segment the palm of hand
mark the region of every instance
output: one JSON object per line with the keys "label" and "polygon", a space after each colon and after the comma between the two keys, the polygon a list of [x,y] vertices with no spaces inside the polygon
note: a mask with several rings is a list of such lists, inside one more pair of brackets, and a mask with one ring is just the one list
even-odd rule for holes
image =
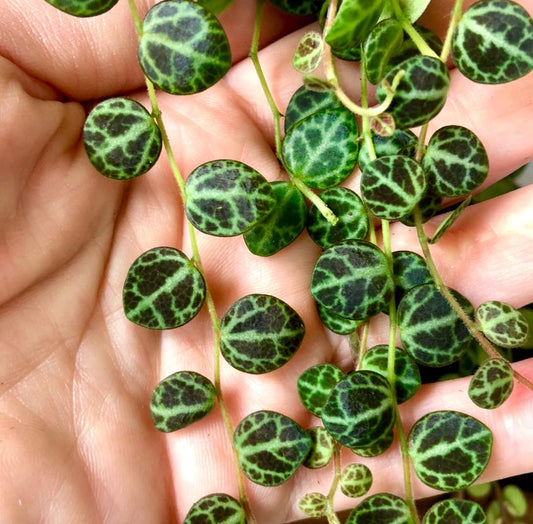
{"label": "palm of hand", "polygon": [[[159,162],[152,172],[126,185],[98,176],[85,157],[79,138],[85,112],[78,103],[59,103],[57,93],[4,60],[0,64],[2,88],[0,147],[5,162],[2,183],[1,316],[0,432],[3,438],[0,460],[6,504],[2,511],[8,521],[63,520],[75,513],[79,521],[98,521],[102,515],[116,521],[167,522],[184,516],[192,502],[210,492],[225,491],[236,496],[232,454],[218,413],[166,439],[153,429],[147,405],[152,388],[159,379],[181,368],[212,375],[212,331],[205,311],[190,324],[170,333],[150,332],[129,323],[123,316],[121,300],[122,285],[128,266],[144,249],[167,244],[189,252],[186,230],[176,188],[164,159]],[[318,249],[304,238],[271,259],[253,262],[240,239],[215,239],[199,236],[206,276],[220,315],[238,298],[253,291],[278,295],[294,307],[304,319],[308,337],[291,363],[271,375],[250,378],[225,366],[222,378],[226,401],[235,423],[255,409],[279,410],[303,423],[308,423],[303,408],[294,403],[296,377],[310,365],[333,359],[336,348],[317,321],[314,305],[308,294],[308,282]],[[251,87],[255,81],[250,64],[239,64],[221,84],[200,96],[180,100],[163,94],[160,106],[184,175],[206,159],[233,158],[252,164],[271,180],[281,176],[272,148],[267,112],[254,106],[262,102],[258,88]],[[252,486],[249,491],[259,521],[280,522],[293,518],[291,490],[299,480],[297,476],[290,486],[268,490]],[[109,83],[88,88],[65,72],[56,83],[62,90],[87,98],[140,85],[138,79],[124,81],[119,74],[109,76]],[[296,76],[284,72],[277,88],[284,102],[295,87]],[[93,42],[94,53],[77,69],[83,79],[90,78],[98,46]],[[398,238],[408,246],[411,235],[399,231]],[[237,55],[247,53],[246,45],[236,42]],[[134,69],[132,53],[122,67]],[[12,18],[17,10],[7,6]],[[36,52],[44,48],[34,41]]]}

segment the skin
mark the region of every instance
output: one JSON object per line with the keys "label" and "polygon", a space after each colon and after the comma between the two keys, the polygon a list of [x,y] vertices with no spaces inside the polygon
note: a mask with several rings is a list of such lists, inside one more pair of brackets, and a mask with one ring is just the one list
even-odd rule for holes
{"label": "skin", "polygon": [[[79,138],[86,110],[99,98],[127,93],[148,106],[135,56],[135,35],[126,0],[101,17],[83,20],[68,17],[41,0],[3,0],[0,7],[0,156],[2,163],[0,182],[0,462],[0,514],[6,522],[181,522],[194,501],[211,492],[237,493],[232,455],[218,409],[191,427],[166,437],[153,429],[147,403],[155,383],[176,370],[192,369],[212,377],[212,329],[205,309],[192,323],[167,333],[152,332],[129,323],[122,313],[121,287],[129,265],[144,250],[165,244],[191,253],[176,186],[164,157],[147,175],[125,184],[98,175],[86,158]],[[346,344],[321,328],[307,287],[318,250],[306,236],[270,259],[258,259],[248,253],[241,238],[220,239],[197,235],[206,277],[220,316],[238,298],[249,293],[272,293],[291,304],[305,321],[307,333],[301,348],[289,364],[266,376],[247,376],[222,363],[222,386],[233,424],[257,408],[281,411],[306,426],[315,423],[296,401],[296,379],[309,365],[330,361],[349,367]],[[252,165],[271,180],[284,179],[272,150],[272,118],[247,55],[250,41],[254,2],[239,0],[221,17],[230,38],[235,64],[223,82],[202,94],[180,98],[162,94],[159,99],[174,151],[184,176],[203,161],[232,157]],[[475,306],[485,300],[502,300],[519,307],[532,302],[533,186],[529,186],[469,209],[432,251],[445,282],[468,297]],[[449,124],[466,125],[478,134],[488,150],[491,166],[488,184],[533,159],[533,75],[499,86],[477,86],[452,70],[452,85],[447,105],[430,129]],[[493,456],[482,480],[506,477],[533,470],[533,392],[518,383],[507,403],[495,412],[481,412],[467,399],[467,379],[428,385],[401,409],[406,430],[422,415],[435,409],[457,409],[478,417],[496,433]],[[279,107],[284,108],[301,81],[289,63],[304,22],[284,17],[267,3],[260,58]],[[306,491],[327,491],[331,481],[331,468],[317,471],[302,470],[284,486],[269,489],[247,484],[247,493],[258,522],[267,524],[301,519],[295,503]],[[374,492],[388,490],[402,495],[402,473],[397,451],[392,450],[369,462],[375,477]],[[426,15],[426,24],[443,34],[451,2],[433,2]],[[391,229],[393,248],[419,250],[413,230],[395,225]],[[516,364],[516,369],[533,380],[533,359]],[[371,342],[383,342],[387,330],[378,319]],[[338,509],[353,507],[355,501],[337,496]],[[416,497],[431,495],[432,491],[415,482]],[[442,216],[426,224],[428,235],[436,228]],[[141,13],[156,2],[137,0]],[[520,2],[532,13],[533,1]],[[357,187],[357,174],[348,183]],[[344,463],[355,460],[346,453]]]}

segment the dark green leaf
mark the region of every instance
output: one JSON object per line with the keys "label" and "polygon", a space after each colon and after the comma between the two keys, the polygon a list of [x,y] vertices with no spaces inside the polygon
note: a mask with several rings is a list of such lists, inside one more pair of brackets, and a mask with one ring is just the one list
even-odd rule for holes
{"label": "dark green leaf", "polygon": [[316,263],[312,274],[311,285],[311,293],[317,302],[337,315],[353,319],[365,319],[382,311],[387,307],[394,291],[393,279],[384,254],[377,246],[365,241],[353,241],[336,245],[324,251]]}
{"label": "dark green leaf", "polygon": [[318,492],[313,492],[305,494],[300,500],[298,504],[300,511],[309,517],[314,518],[319,518],[325,515],[328,509],[328,500],[326,496]]}
{"label": "dark green leaf", "polygon": [[271,183],[271,185],[276,203],[272,212],[263,220],[244,233],[243,238],[250,252],[259,256],[271,256],[293,242],[305,228],[307,216],[307,207],[305,199],[298,189],[288,182],[279,181]]}
{"label": "dark green leaf", "polygon": [[172,329],[187,323],[198,314],[205,300],[205,283],[202,275],[187,256],[178,250],[168,247],[158,247],[149,250],[136,259],[128,271],[123,290],[123,305],[126,316],[129,320],[144,327],[152,329]]}
{"label": "dark green leaf", "polygon": [[[403,403],[414,395],[420,387],[421,383],[421,378],[419,369],[417,365],[407,353],[402,349],[396,347],[395,356],[395,382],[396,400],[398,404]],[[388,357],[389,349],[387,345],[378,345],[369,349],[365,352],[361,361],[361,369],[371,370],[376,372],[387,378],[388,374]]]}
{"label": "dark green leaf", "polygon": [[173,374],[164,379],[154,388],[150,402],[150,409],[153,423],[158,430],[164,432],[172,432],[183,428],[201,419],[210,413],[215,404],[216,396],[215,388],[209,380],[202,375],[193,371],[181,371]]}
{"label": "dark green leaf", "polygon": [[369,370],[363,370],[354,372],[338,382],[331,392],[322,410],[321,419],[325,427],[335,440],[346,447],[357,448],[370,446],[379,439],[393,427],[395,416],[392,394],[390,385],[386,379],[379,374]]}
{"label": "dark green leaf", "polygon": [[317,310],[321,320],[325,327],[336,334],[345,335],[351,334],[363,324],[367,321],[365,320],[361,320],[349,319],[336,314],[330,310],[319,304],[317,304]]}
{"label": "dark green leaf", "polygon": [[[424,223],[437,214],[442,205],[443,197],[432,191],[431,187],[428,186],[425,193],[417,205],[421,215],[422,223]],[[400,220],[402,223],[411,227],[415,225],[415,220],[412,213]]]}
{"label": "dark green leaf", "polygon": [[54,7],[71,15],[79,17],[89,17],[99,15],[111,9],[115,5],[117,4],[118,0],[45,0]]}
{"label": "dark green leaf", "polygon": [[445,103],[449,86],[449,75],[446,65],[439,59],[427,56],[417,55],[402,62],[390,70],[378,86],[377,93],[378,100],[382,102],[387,95],[384,82],[391,84],[396,74],[402,69],[405,73],[398,86],[393,100],[388,110],[393,116],[398,128],[410,128],[425,124],[440,112]]}
{"label": "dark green leaf", "polygon": [[358,448],[359,447],[350,448],[352,452],[361,457],[371,458],[372,457],[376,457],[382,454],[389,449],[392,444],[394,440],[394,433],[392,428],[381,436],[373,443],[369,446]]}
{"label": "dark green leaf", "polygon": [[320,198],[338,218],[338,222],[334,226],[327,220],[316,206],[311,206],[307,220],[307,229],[310,237],[316,244],[325,249],[339,243],[349,240],[362,240],[366,238],[369,228],[369,221],[364,204],[358,195],[350,189],[343,187],[335,187],[322,192]]}
{"label": "dark green leaf", "polygon": [[361,188],[363,200],[371,212],[379,218],[387,220],[397,220],[404,217],[410,213],[423,196],[426,188],[426,177],[422,168],[415,160],[403,155],[392,155],[377,158],[366,165],[361,178]]}
{"label": "dark green leaf", "polygon": [[370,489],[373,480],[371,471],[366,465],[359,463],[353,463],[355,464],[350,464],[343,469],[341,473],[340,486],[342,493],[347,496],[353,498],[364,496]]}
{"label": "dark green leaf", "polygon": [[320,10],[323,0],[270,0],[272,4],[276,6],[280,9],[288,13],[299,16],[306,16],[308,15],[317,14]]}
{"label": "dark green leaf", "polygon": [[375,85],[382,79],[385,74],[386,67],[390,59],[399,49],[403,41],[404,32],[400,22],[392,18],[384,19],[372,29],[365,42],[364,48],[367,70],[367,75],[369,82]]}
{"label": "dark green leaf", "polygon": [[433,190],[444,197],[461,197],[470,193],[484,182],[487,176],[489,168],[488,155],[480,139],[471,131],[465,127],[454,125],[450,125],[438,129],[431,137],[424,157],[423,166]]}
{"label": "dark green leaf", "polygon": [[396,251],[392,253],[393,265],[393,275],[395,286],[396,301],[399,302],[405,293],[414,287],[418,285],[429,283],[433,281],[425,260],[419,254],[409,251],[404,250],[402,251]]}
{"label": "dark green leaf", "polygon": [[234,2],[234,0],[198,0],[198,3],[208,9],[214,14],[217,15],[221,13],[230,7]]}
{"label": "dark green leaf", "polygon": [[140,36],[138,54],[139,62],[145,74],[159,89],[172,94],[191,94],[200,92],[210,87],[223,77],[231,65],[231,54],[228,39],[220,22],[209,10],[196,3],[186,0],[169,0],[158,3],[149,10],[144,20],[142,36]]}
{"label": "dark green leaf", "polygon": [[490,457],[492,446],[492,434],[489,428],[476,419],[466,414],[454,411],[436,411],[426,415],[416,422],[410,431],[408,439],[409,451],[416,475],[425,484],[436,489],[444,491],[455,491],[469,486],[479,477],[486,467]]}
{"label": "dark green leaf", "polygon": [[433,235],[429,240],[429,244],[435,244],[448,230],[452,226],[462,213],[469,205],[473,197],[469,196],[458,206],[450,213],[446,217],[439,225],[435,231]]}
{"label": "dark green leaf", "polygon": [[86,152],[90,161],[99,172],[112,179],[131,179],[144,173],[150,169],[159,157],[162,145],[161,133],[156,123],[150,114],[142,105],[135,101],[127,98],[111,98],[96,105],[88,115],[83,128],[83,139]]}
{"label": "dark green leaf", "polygon": [[471,6],[463,15],[453,34],[452,45],[452,56],[459,70],[467,77],[476,82],[490,84],[498,84],[512,81],[529,73],[533,68],[533,21],[525,8],[515,2],[507,0],[480,0]]}
{"label": "dark green leaf", "polygon": [[506,348],[510,348],[519,347],[526,342],[528,337],[529,325],[524,315],[509,304],[499,301],[487,301],[480,305],[476,311],[476,321],[480,328],[488,339],[499,346]]}
{"label": "dark green leaf", "polygon": [[[425,284],[413,288],[405,294],[398,307],[398,324],[401,340],[405,349],[415,361],[423,365],[440,367],[451,364],[462,356],[473,340],[466,326],[434,284]],[[455,291],[450,290],[466,314],[472,316],[474,312],[473,308],[466,298]]]}
{"label": "dark green leaf", "polygon": [[230,496],[222,493],[208,495],[200,499],[192,506],[184,520],[183,524],[245,524],[246,518],[244,510],[236,499]]}
{"label": "dark green leaf", "polygon": [[290,418],[277,412],[263,410],[255,412],[244,418],[237,427],[234,434],[234,441],[239,457],[240,467],[248,479],[263,486],[276,486],[282,484],[292,476],[305,459],[311,448],[311,439],[306,431]]}
{"label": "dark green leaf", "polygon": [[322,58],[324,50],[324,44],[322,36],[319,32],[313,31],[305,33],[298,43],[294,54],[292,63],[295,70],[303,74],[309,74],[317,68]]}
{"label": "dark green leaf", "polygon": [[468,392],[469,397],[475,404],[484,409],[493,409],[498,407],[504,403],[510,395],[513,389],[514,383],[513,370],[510,364],[502,358],[490,358],[485,361],[476,371],[470,382]]}
{"label": "dark green leaf", "polygon": [[354,508],[348,517],[345,524],[368,524],[372,523],[389,524],[414,524],[407,503],[401,498],[395,495],[387,493],[378,493],[367,498]]}
{"label": "dark green leaf", "polygon": [[307,410],[318,417],[321,417],[322,409],[331,391],[336,384],[345,377],[345,373],[336,366],[332,364],[324,363],[326,364],[318,364],[309,368],[300,375],[297,382],[298,392],[301,401]]}
{"label": "dark green leaf", "polygon": [[359,148],[357,120],[349,110],[343,109],[325,109],[315,112],[291,126],[286,135],[282,145],[282,155],[288,171],[299,178],[308,186],[318,189],[325,189],[337,185],[347,178],[355,168]]}
{"label": "dark green leaf", "polygon": [[269,215],[276,205],[276,198],[272,187],[262,175],[250,166],[235,160],[217,160],[204,163],[195,169],[189,176],[186,182],[186,192],[187,196],[185,211],[190,222],[199,230],[205,233],[217,236],[232,236],[244,233]]}
{"label": "dark green leaf", "polygon": [[431,506],[424,516],[422,524],[487,524],[487,519],[485,513],[479,504],[473,501],[453,498],[442,500]]}
{"label": "dark green leaf", "polygon": [[305,330],[303,322],[299,315],[287,304],[280,299],[270,295],[258,294],[252,294],[244,297],[235,302],[222,318],[220,323],[221,349],[222,354],[228,363],[238,370],[249,373],[258,374],[266,373],[277,369],[286,363],[294,354],[301,344]]}
{"label": "dark green leaf", "polygon": [[338,10],[333,23],[326,35],[326,41],[332,48],[339,49],[344,49],[353,48],[364,40],[378,21],[386,3],[385,0],[344,0]]}
{"label": "dark green leaf", "polygon": [[311,438],[311,449],[303,464],[306,467],[312,469],[318,469],[326,466],[330,461],[334,453],[335,447],[335,443],[333,439],[324,427],[316,426],[306,430]]}

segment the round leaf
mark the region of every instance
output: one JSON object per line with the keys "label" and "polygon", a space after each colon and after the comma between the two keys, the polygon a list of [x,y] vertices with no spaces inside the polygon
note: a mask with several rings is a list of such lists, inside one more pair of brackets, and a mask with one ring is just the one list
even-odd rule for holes
{"label": "round leaf", "polygon": [[342,335],[347,335],[352,333],[362,325],[367,320],[361,320],[349,319],[336,314],[330,310],[319,304],[317,304],[317,309],[320,319],[324,326],[334,333]]}
{"label": "round leaf", "polygon": [[439,59],[427,56],[419,55],[405,60],[390,70],[378,86],[376,94],[381,103],[387,95],[384,82],[391,84],[396,74],[402,69],[405,73],[400,81],[391,104],[387,110],[393,115],[396,125],[400,128],[410,128],[425,124],[440,112],[445,103],[449,86],[449,75],[446,65]]}
{"label": "round leaf", "polygon": [[273,296],[261,294],[251,294],[240,299],[227,311],[221,320],[220,327],[220,341],[222,355],[229,364],[240,371],[255,374],[267,373],[279,368],[289,360],[300,346],[304,335],[305,329],[302,319],[288,304]]}
{"label": "round leaf", "polygon": [[318,189],[325,189],[337,185],[347,178],[355,168],[359,148],[358,141],[358,126],[354,115],[346,109],[324,109],[313,113],[295,124],[288,130],[282,145],[282,155],[287,169],[293,176],[297,176],[308,186]]}
{"label": "round leaf", "polygon": [[150,401],[150,409],[153,423],[158,430],[164,432],[171,432],[181,429],[206,416],[214,406],[216,398],[215,388],[210,381],[201,374],[191,371],[179,371],[162,380],[154,389]]}
{"label": "round leaf", "polygon": [[318,492],[312,492],[306,494],[300,500],[298,504],[300,511],[309,517],[314,518],[319,518],[325,515],[327,511],[328,507],[328,500],[326,496]]}
{"label": "round leaf", "polygon": [[394,440],[394,436],[393,427],[385,433],[369,446],[364,447],[360,448],[350,448],[352,452],[361,457],[371,458],[372,457],[376,457],[382,454],[389,449],[392,444]]}
{"label": "round leaf", "polygon": [[115,5],[117,4],[118,0],[45,0],[54,7],[71,15],[79,17],[89,17],[99,15],[111,9]]}
{"label": "round leaf", "polygon": [[492,446],[492,434],[489,428],[476,419],[466,414],[454,411],[437,411],[428,414],[416,422],[410,431],[408,440],[410,456],[417,476],[425,484],[436,489],[444,491],[457,491],[470,485],[478,478],[485,469],[490,457]]}
{"label": "round leaf", "polygon": [[525,75],[533,69],[533,21],[527,11],[518,3],[508,0],[480,0],[474,4],[464,13],[453,34],[452,45],[452,56],[459,70],[467,77],[476,82],[490,84],[498,84],[512,81]]}
{"label": "round leaf", "polygon": [[272,187],[261,174],[251,167],[241,162],[234,160],[216,160],[204,163],[195,169],[189,176],[186,182],[186,194],[185,211],[190,222],[199,230],[205,233],[217,236],[233,236],[241,234],[248,230],[266,217],[274,208],[276,200]]}
{"label": "round leaf", "polygon": [[152,329],[172,329],[187,323],[198,314],[205,300],[205,282],[202,275],[186,255],[176,249],[168,247],[156,247],[147,251],[135,260],[128,272],[123,289],[123,305],[126,316],[129,320],[144,327]]}
{"label": "round leaf", "polygon": [[420,164],[406,156],[400,155],[380,157],[367,164],[361,178],[361,188],[363,200],[371,212],[379,218],[387,220],[397,220],[404,217],[410,213],[424,194],[426,187],[426,177]]}
{"label": "round leaf", "polygon": [[84,147],[90,161],[99,172],[112,179],[131,179],[144,173],[150,169],[159,157],[162,145],[161,133],[156,123],[150,114],[142,105],[135,101],[127,98],[112,98],[99,103],[90,112],[84,124],[83,133]]}
{"label": "round leaf", "polygon": [[190,509],[184,520],[183,524],[245,524],[246,520],[246,516],[244,510],[236,499],[226,494],[217,493],[208,495],[197,501]]}
{"label": "round leaf", "polygon": [[524,344],[528,337],[529,326],[527,320],[522,313],[506,303],[499,301],[487,301],[479,306],[476,311],[476,321],[487,338],[495,344],[505,348],[511,348],[518,347]]}
{"label": "round leaf", "polygon": [[354,508],[348,517],[345,524],[365,524],[371,522],[393,524],[414,524],[407,503],[401,498],[395,495],[387,493],[378,493],[367,498]]}
{"label": "round leaf", "polygon": [[454,498],[442,500],[431,506],[424,516],[422,524],[487,524],[487,518],[483,510],[479,504],[473,501]]}
{"label": "round leaf", "polygon": [[311,439],[307,432],[289,417],[276,412],[263,410],[255,412],[244,418],[237,427],[234,434],[234,441],[239,457],[240,467],[248,479],[263,486],[276,486],[284,483],[293,475],[305,459],[311,448]]}
{"label": "round leaf", "polygon": [[198,4],[185,0],[170,0],[158,3],[149,10],[143,22],[143,31],[139,41],[138,56],[139,62],[146,76],[161,90],[173,94],[193,94],[207,89],[223,77],[231,65],[231,54],[228,39],[219,21],[209,10]]}
{"label": "round leaf", "polygon": [[349,497],[354,498],[364,496],[370,489],[373,480],[371,471],[366,465],[358,463],[360,464],[350,464],[342,470],[340,481],[340,487],[343,494]]}
{"label": "round leaf", "polygon": [[317,417],[321,417],[322,409],[331,391],[336,384],[345,377],[345,373],[335,365],[326,363],[327,364],[318,364],[309,368],[302,373],[298,379],[297,383],[298,393],[301,401],[305,408]]}
{"label": "round leaf", "polygon": [[293,59],[293,65],[294,69],[303,74],[309,74],[317,68],[323,56],[324,46],[322,35],[314,30],[309,32],[305,33],[298,43]]}
{"label": "round leaf", "polygon": [[434,133],[429,141],[423,163],[423,167],[433,190],[444,197],[458,197],[467,195],[483,183],[488,175],[489,165],[487,152],[478,137],[470,130],[462,126],[450,125],[441,128]]}
{"label": "round leaf", "polygon": [[315,205],[311,206],[307,219],[307,229],[310,237],[316,244],[325,249],[339,243],[349,240],[363,240],[367,236],[369,228],[369,221],[364,204],[358,195],[350,189],[343,187],[336,187],[323,191],[319,196],[339,220],[334,226],[327,220]]}
{"label": "round leaf", "polygon": [[492,358],[485,361],[476,371],[469,384],[468,395],[475,404],[484,409],[493,409],[499,407],[510,395],[513,389],[514,383],[513,370],[510,364],[502,358]]}
{"label": "round leaf", "polygon": [[326,466],[330,461],[334,453],[335,447],[335,443],[333,439],[324,427],[318,426],[306,430],[311,438],[311,449],[303,464],[306,467],[312,469],[318,469]]}
{"label": "round leaf", "polygon": [[[473,338],[463,322],[434,284],[423,284],[412,289],[404,295],[398,307],[398,324],[401,340],[405,349],[414,360],[422,365],[439,367],[448,365],[460,358],[472,342]],[[467,314],[473,315],[473,308],[466,298],[452,290],[453,295]]]}
{"label": "round leaf", "polygon": [[357,319],[365,319],[384,310],[392,296],[394,289],[393,281],[384,253],[375,245],[365,241],[353,241],[353,242],[335,245],[322,253],[315,265],[311,281],[311,292],[316,301],[322,306],[343,317]]}
{"label": "round leaf", "polygon": [[321,418],[324,425],[333,438],[346,447],[355,448],[370,446],[391,429],[394,423],[394,408],[390,385],[384,377],[372,371],[364,370],[354,372],[339,382],[332,390],[322,410]]}
{"label": "round leaf", "polygon": [[426,262],[423,257],[412,251],[396,251],[392,253],[393,265],[393,275],[395,286],[396,299],[399,302],[405,293],[416,286],[432,282],[433,281]]}

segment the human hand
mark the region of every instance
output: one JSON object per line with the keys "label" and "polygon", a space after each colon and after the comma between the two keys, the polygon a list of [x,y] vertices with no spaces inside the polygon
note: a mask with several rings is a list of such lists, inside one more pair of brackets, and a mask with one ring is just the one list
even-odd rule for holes
{"label": "human hand", "polygon": [[[192,503],[205,494],[222,491],[237,496],[231,449],[218,411],[185,429],[165,437],[153,429],[147,403],[155,383],[175,371],[190,369],[212,376],[212,328],[205,310],[187,326],[163,333],[144,330],[123,318],[121,292],[128,266],[142,251],[165,244],[190,252],[183,212],[167,162],[162,158],[149,173],[126,184],[109,180],[96,173],[86,157],[79,137],[87,107],[99,98],[128,93],[149,107],[136,61],[136,37],[125,0],[103,16],[85,20],[70,18],[40,0],[4,0],[0,9],[0,114],[1,186],[0,319],[0,486],[0,515],[8,522],[62,521],[181,522]],[[296,379],[308,366],[329,360],[346,367],[349,358],[343,342],[320,326],[309,290],[309,278],[319,250],[305,235],[272,258],[260,259],[248,253],[241,238],[219,239],[198,234],[206,278],[221,316],[237,298],[252,292],[277,295],[298,311],[306,326],[305,342],[290,362],[271,374],[250,377],[223,364],[222,386],[234,424],[256,409],[279,410],[306,426],[313,421],[296,400]],[[250,164],[271,180],[284,178],[273,152],[271,115],[247,54],[254,3],[240,0],[222,18],[231,40],[235,65],[223,81],[202,94],[181,98],[161,93],[159,101],[180,168],[185,175],[202,162],[218,158],[234,158]],[[496,298],[520,307],[532,301],[533,283],[526,277],[533,270],[531,186],[469,209],[433,250],[445,282],[476,304]],[[472,129],[486,145],[491,163],[490,182],[502,177],[533,158],[533,142],[527,128],[533,114],[532,75],[500,87],[476,85],[453,72],[448,104],[431,125],[462,124]],[[427,411],[446,408],[474,414],[495,431],[495,449],[484,479],[508,476],[533,469],[528,437],[533,431],[533,394],[518,383],[510,399],[495,412],[481,412],[468,400],[464,379],[453,383],[428,385],[401,409],[406,428]],[[280,109],[302,81],[288,61],[304,28],[268,7],[263,32],[266,45],[259,56]],[[258,522],[279,523],[301,518],[295,503],[305,493],[330,485],[331,469],[316,471],[301,470],[285,485],[270,489],[248,484],[248,495]],[[375,478],[374,491],[402,492],[399,454],[392,450],[370,462]],[[402,225],[392,227],[393,248],[417,250],[416,234]],[[441,34],[445,26],[443,2],[434,2],[426,16],[428,24]],[[516,366],[525,375],[533,376],[533,361],[525,361]],[[353,506],[354,502],[339,495],[338,508]],[[416,484],[418,498],[430,493],[429,488]],[[436,218],[425,226],[430,233],[440,219]],[[145,10],[156,2],[137,2]],[[522,2],[531,13],[532,1]],[[357,186],[357,176],[348,182]]]}

